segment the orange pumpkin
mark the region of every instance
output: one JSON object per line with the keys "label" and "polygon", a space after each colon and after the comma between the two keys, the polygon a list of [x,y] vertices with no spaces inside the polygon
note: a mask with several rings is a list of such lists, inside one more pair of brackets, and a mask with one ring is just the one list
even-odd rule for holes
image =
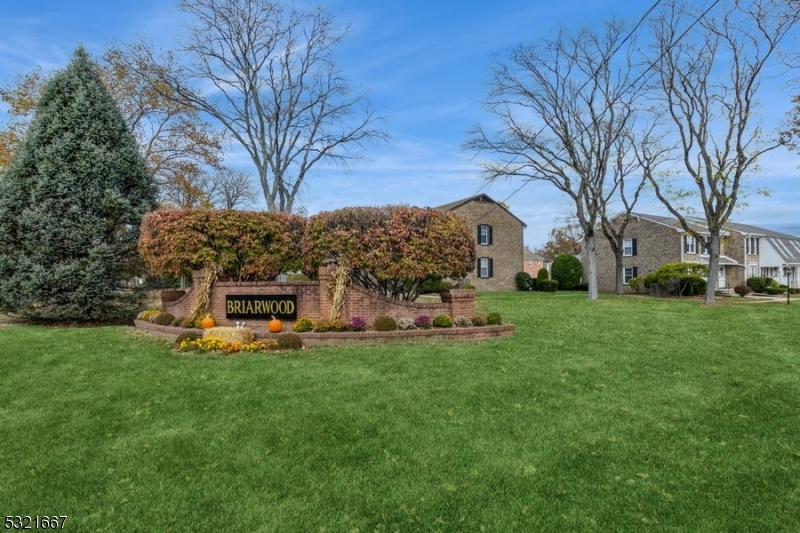
{"label": "orange pumpkin", "polygon": [[282,323],[280,320],[273,317],[273,319],[268,322],[268,328],[269,332],[274,333],[280,333],[282,330]]}
{"label": "orange pumpkin", "polygon": [[209,315],[206,316],[206,317],[201,320],[200,324],[202,329],[209,329],[215,327],[216,323],[215,324],[215,319]]}

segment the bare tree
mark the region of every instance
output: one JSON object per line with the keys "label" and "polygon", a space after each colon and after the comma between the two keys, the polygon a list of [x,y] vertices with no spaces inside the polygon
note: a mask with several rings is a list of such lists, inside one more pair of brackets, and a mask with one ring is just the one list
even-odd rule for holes
{"label": "bare tree", "polygon": [[[655,54],[654,69],[658,74],[658,92],[676,132],[684,176],[688,175],[688,185],[647,172],[657,197],[678,220],[685,231],[694,236],[709,252],[709,274],[705,297],[705,304],[714,304],[720,258],[720,234],[743,193],[742,182],[748,173],[755,170],[759,157],[780,145],[779,135],[765,137],[756,117],[757,97],[761,79],[770,65],[770,61],[796,25],[799,14],[783,0],[738,0],[721,3],[713,13],[702,13],[692,6],[672,3],[654,21]],[[699,202],[702,212],[700,222],[690,216],[693,212],[691,202]]]}
{"label": "bare tree", "polygon": [[221,168],[211,178],[211,197],[214,204],[221,208],[230,210],[244,207],[255,202],[257,197],[250,175],[245,172],[236,170],[229,168]]}
{"label": "bare tree", "polygon": [[332,52],[343,41],[344,33],[337,30],[331,16],[321,9],[302,11],[265,0],[181,0],[179,9],[192,16],[193,20],[179,51],[186,56],[185,69],[179,73],[161,71],[153,84],[171,98],[213,117],[245,148],[255,165],[268,209],[291,212],[298,193],[311,168],[321,160],[344,165],[363,158],[361,149],[369,142],[388,138],[382,128],[383,118],[372,111],[364,94],[355,92],[333,63]]}
{"label": "bare tree", "polygon": [[581,243],[583,239],[582,231],[580,225],[575,221],[568,219],[565,220],[563,225],[553,227],[550,232],[549,239],[539,251],[546,261],[551,262],[557,255],[566,254],[579,255],[581,251]]}
{"label": "bare tree", "polygon": [[488,133],[479,125],[466,145],[467,149],[492,156],[493,160],[481,162],[488,180],[503,177],[518,177],[530,182],[548,182],[571,198],[575,207],[574,215],[583,235],[590,300],[597,299],[595,237],[607,204],[618,189],[614,179],[625,173],[613,167],[620,162],[630,165],[622,154],[628,153],[628,144],[636,142],[634,134],[640,111],[635,105],[644,81],[632,59],[632,42],[627,26],[613,20],[598,30],[587,28],[570,35],[561,30],[554,39],[542,40],[533,45],[518,45],[503,55],[496,56],[490,96],[484,106],[501,120],[501,130],[495,134]]}

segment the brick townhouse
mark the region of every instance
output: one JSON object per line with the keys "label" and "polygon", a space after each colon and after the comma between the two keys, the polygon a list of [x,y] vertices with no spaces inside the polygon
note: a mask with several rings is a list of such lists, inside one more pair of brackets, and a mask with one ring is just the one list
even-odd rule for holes
{"label": "brick townhouse", "polygon": [[[800,277],[800,237],[750,225],[729,222],[721,233],[719,270],[716,274],[719,289],[731,288],[745,282],[746,278],[756,276],[771,277],[782,283],[788,282],[783,269],[789,269],[789,285],[797,288]],[[708,264],[709,257],[707,252],[694,237],[686,233],[675,218],[645,214],[634,213],[626,229],[623,241],[623,280],[627,291],[628,281],[634,277],[643,277],[665,263],[676,262],[696,262]],[[613,292],[615,285],[615,260],[610,245],[604,237],[598,235],[596,248],[598,291]],[[702,227],[698,219],[698,227]]]}
{"label": "brick townhouse", "polygon": [[484,194],[481,194],[436,207],[438,209],[455,213],[464,217],[473,229],[476,241],[477,261],[474,269],[468,281],[480,291],[515,290],[515,277],[523,263],[523,234],[526,224],[514,215],[503,205]]}

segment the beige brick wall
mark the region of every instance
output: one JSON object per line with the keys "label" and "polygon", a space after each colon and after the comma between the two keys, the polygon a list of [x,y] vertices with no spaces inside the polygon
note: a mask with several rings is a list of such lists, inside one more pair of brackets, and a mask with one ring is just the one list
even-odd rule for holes
{"label": "beige brick wall", "polygon": [[[468,281],[480,291],[515,290],[515,276],[521,269],[523,262],[523,226],[521,222],[496,203],[482,201],[471,201],[453,210],[453,212],[466,218],[472,230],[476,240],[477,257],[487,257],[493,259],[493,278],[478,278],[477,261]],[[477,224],[487,224],[493,226],[493,245],[477,245]]]}
{"label": "beige brick wall", "polygon": [[[637,238],[637,256],[623,257],[623,267],[637,267],[639,278],[654,271],[664,263],[681,261],[682,234],[673,228],[644,219],[632,219],[626,228],[624,238]],[[614,292],[616,279],[614,254],[608,241],[601,232],[596,239],[596,248],[598,291],[603,292]],[[584,251],[581,257],[585,270],[587,262]],[[625,290],[630,290],[626,285]]]}

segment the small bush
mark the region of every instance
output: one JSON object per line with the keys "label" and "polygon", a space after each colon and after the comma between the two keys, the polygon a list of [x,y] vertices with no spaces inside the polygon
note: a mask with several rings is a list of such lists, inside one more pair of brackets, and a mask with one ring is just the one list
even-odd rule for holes
{"label": "small bush", "polygon": [[561,290],[574,290],[576,284],[580,283],[582,275],[582,266],[580,260],[575,256],[571,254],[561,254],[554,258],[551,268],[551,278],[558,281]]}
{"label": "small bush", "polygon": [[183,319],[183,317],[175,317],[170,324],[170,326],[176,327],[180,327],[180,325]]}
{"label": "small bush", "polygon": [[796,288],[789,288],[788,291],[791,294],[798,294],[800,291],[800,289]]}
{"label": "small bush", "polygon": [[465,289],[471,290],[475,290],[476,288],[474,285],[470,284],[464,284],[462,288]]}
{"label": "small bush", "polygon": [[543,292],[556,292],[560,283],[556,280],[545,279],[547,280],[540,280],[538,283],[539,290]]}
{"label": "small bush", "polygon": [[448,328],[453,326],[453,320],[449,315],[441,314],[433,317],[432,321],[432,325],[435,327],[444,328]]}
{"label": "small bush", "polygon": [[195,327],[194,321],[193,321],[191,317],[182,317],[179,326],[183,328],[191,328]]}
{"label": "small bush", "polygon": [[417,328],[426,329],[430,329],[432,326],[431,322],[432,320],[429,315],[421,315],[414,320],[414,324]]}
{"label": "small bush", "polygon": [[742,285],[738,285],[734,288],[734,292],[739,295],[739,296],[744,297],[753,292],[751,287],[743,284]]}
{"label": "small bush", "polygon": [[181,350],[183,342],[191,342],[203,337],[202,334],[197,332],[181,332],[177,337],[175,341],[175,347]]}
{"label": "small bush", "polygon": [[138,315],[138,319],[145,321],[149,321],[155,316],[163,312],[159,309],[152,309],[143,311]]}
{"label": "small bush", "polygon": [[314,323],[313,328],[313,332],[342,332],[347,330],[348,325],[343,320],[339,319],[332,320],[328,319],[321,319]]}
{"label": "small bush", "polygon": [[630,279],[628,283],[630,288],[638,294],[639,294],[641,289],[643,286],[643,279],[639,277],[634,277]]}
{"label": "small bush", "polygon": [[310,279],[309,277],[302,273],[292,273],[287,275],[287,282],[309,281]]}
{"label": "small bush", "polygon": [[768,277],[751,277],[746,280],[746,285],[750,287],[755,293],[766,293],[766,288],[772,285],[773,279]]}
{"label": "small bush", "polygon": [[307,332],[313,331],[314,325],[313,321],[309,318],[299,318],[295,323],[292,328],[293,331],[298,333]]}
{"label": "small bush", "polygon": [[240,328],[227,326],[215,326],[204,331],[203,338],[215,338],[230,343],[247,344],[252,342],[256,339],[252,329],[245,327]]}
{"label": "small bush", "polygon": [[471,318],[473,326],[482,327],[487,325],[487,317],[481,315],[477,315]]}
{"label": "small bush", "polygon": [[[493,312],[488,314],[486,318],[487,321],[487,325],[499,325],[502,323],[502,319],[500,314],[495,312]],[[546,280],[549,281],[553,281],[551,280]]]}
{"label": "small bush", "polygon": [[764,293],[771,295],[778,295],[783,294],[786,290],[786,289],[782,287],[777,287],[769,286],[764,289]]}
{"label": "small bush", "polygon": [[543,281],[549,280],[549,274],[547,269],[543,268],[538,271],[536,279],[536,290],[543,290],[542,285]]}
{"label": "small bush", "polygon": [[400,318],[397,322],[398,329],[403,330],[411,330],[416,328],[413,320],[409,318]]}
{"label": "small bush", "polygon": [[161,313],[153,319],[153,323],[157,325],[167,326],[171,325],[175,318],[171,313]]}
{"label": "small bush", "polygon": [[574,290],[577,291],[581,291],[588,292],[589,288],[589,283],[587,282],[581,282],[576,284]]}
{"label": "small bush", "polygon": [[643,277],[643,284],[646,289],[650,289],[652,287],[657,285],[657,276],[655,272],[652,272]]}
{"label": "small bush", "polygon": [[386,316],[383,316],[376,319],[373,326],[376,331],[393,331],[397,329],[397,324],[394,318]]}
{"label": "small bush", "polygon": [[294,350],[301,349],[303,345],[302,338],[298,335],[294,333],[284,333],[278,336],[277,341],[278,349],[285,350]]}
{"label": "small bush", "polygon": [[366,331],[368,324],[367,320],[364,317],[356,316],[351,318],[348,322],[347,327],[350,331]]}
{"label": "small bush", "polygon": [[155,321],[164,313],[160,310],[156,310],[152,313],[148,314],[146,319],[148,322],[155,323]]}
{"label": "small bush", "polygon": [[516,274],[515,279],[516,286],[518,290],[523,291],[528,291],[532,289],[533,282],[531,276],[527,272],[521,271]]}
{"label": "small bush", "polygon": [[458,316],[453,319],[453,325],[456,327],[472,327],[473,324],[470,318],[462,316]]}

